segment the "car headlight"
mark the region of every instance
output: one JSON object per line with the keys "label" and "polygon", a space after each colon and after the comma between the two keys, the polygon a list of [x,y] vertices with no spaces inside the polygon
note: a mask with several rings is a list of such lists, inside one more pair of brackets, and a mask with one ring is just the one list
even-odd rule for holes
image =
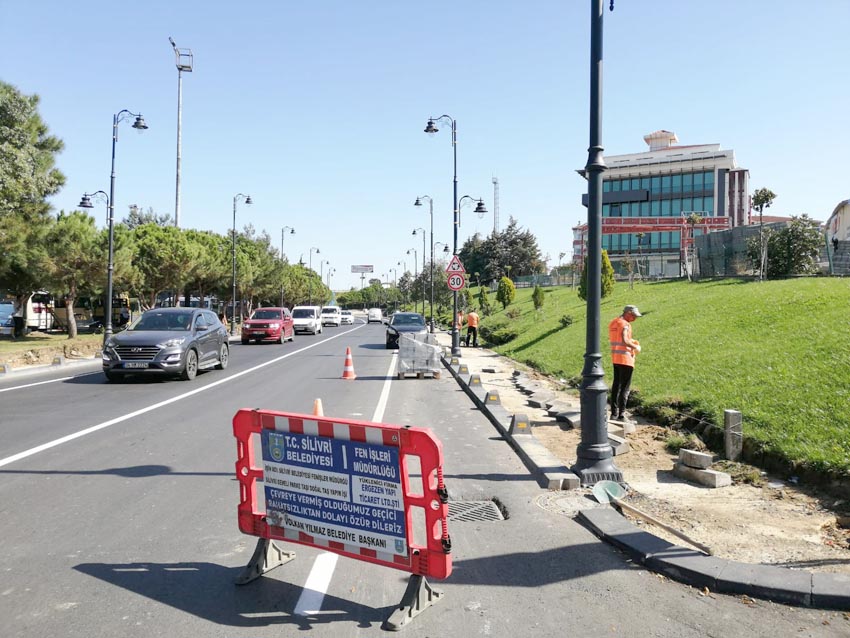
{"label": "car headlight", "polygon": [[168,341],[162,342],[157,344],[157,347],[162,348],[166,348],[171,347],[178,346],[182,344],[186,341],[187,337],[177,337],[166,340]]}
{"label": "car headlight", "polygon": [[398,335],[398,331],[392,327],[388,327],[387,329],[387,333],[393,335],[397,336]]}
{"label": "car headlight", "polygon": [[270,323],[269,325],[270,329],[272,329],[276,330],[280,328],[280,324],[278,323]]}
{"label": "car headlight", "polygon": [[114,337],[109,337],[106,341],[104,345],[105,348],[110,349],[114,349],[117,345],[117,343]]}

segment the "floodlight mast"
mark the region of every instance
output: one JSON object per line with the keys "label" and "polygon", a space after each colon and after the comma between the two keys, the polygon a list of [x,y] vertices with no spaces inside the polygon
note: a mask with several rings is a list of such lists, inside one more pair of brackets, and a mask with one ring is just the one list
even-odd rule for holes
{"label": "floodlight mast", "polygon": [[190,49],[178,49],[173,39],[169,36],[169,41],[175,53],[175,57],[176,67],[178,71],[178,94],[177,117],[177,148],[176,171],[175,218],[175,227],[179,227],[180,223],[180,206],[182,143],[182,71],[193,72],[193,55]]}

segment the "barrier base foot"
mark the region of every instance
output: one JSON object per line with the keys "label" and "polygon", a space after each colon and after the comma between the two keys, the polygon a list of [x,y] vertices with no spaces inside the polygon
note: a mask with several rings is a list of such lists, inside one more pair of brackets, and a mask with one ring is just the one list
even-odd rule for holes
{"label": "barrier base foot", "polygon": [[284,551],[275,545],[273,541],[269,539],[259,538],[254,552],[248,564],[243,570],[235,579],[235,584],[240,585],[247,584],[265,573],[277,567],[289,562],[295,558],[295,552],[290,552]]}
{"label": "barrier base foot", "polygon": [[400,631],[413,619],[444,596],[443,592],[432,587],[422,575],[411,575],[406,590],[398,607],[383,624],[382,629],[392,631]]}

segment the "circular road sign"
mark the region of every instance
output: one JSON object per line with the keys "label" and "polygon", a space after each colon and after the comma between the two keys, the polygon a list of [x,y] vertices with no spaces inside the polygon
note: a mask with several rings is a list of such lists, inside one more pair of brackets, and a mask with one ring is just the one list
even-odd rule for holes
{"label": "circular road sign", "polygon": [[464,287],[465,283],[465,277],[461,274],[453,273],[448,275],[447,282],[448,288],[454,291],[459,291]]}

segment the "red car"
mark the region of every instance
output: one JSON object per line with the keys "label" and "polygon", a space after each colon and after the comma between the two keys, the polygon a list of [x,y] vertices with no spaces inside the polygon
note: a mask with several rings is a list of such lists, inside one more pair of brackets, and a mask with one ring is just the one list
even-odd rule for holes
{"label": "red car", "polygon": [[281,343],[286,340],[292,340],[294,336],[293,320],[290,311],[286,308],[277,308],[268,307],[256,309],[248,320],[242,324],[241,343],[246,346],[251,339],[258,343],[264,341],[273,341],[277,343]]}

